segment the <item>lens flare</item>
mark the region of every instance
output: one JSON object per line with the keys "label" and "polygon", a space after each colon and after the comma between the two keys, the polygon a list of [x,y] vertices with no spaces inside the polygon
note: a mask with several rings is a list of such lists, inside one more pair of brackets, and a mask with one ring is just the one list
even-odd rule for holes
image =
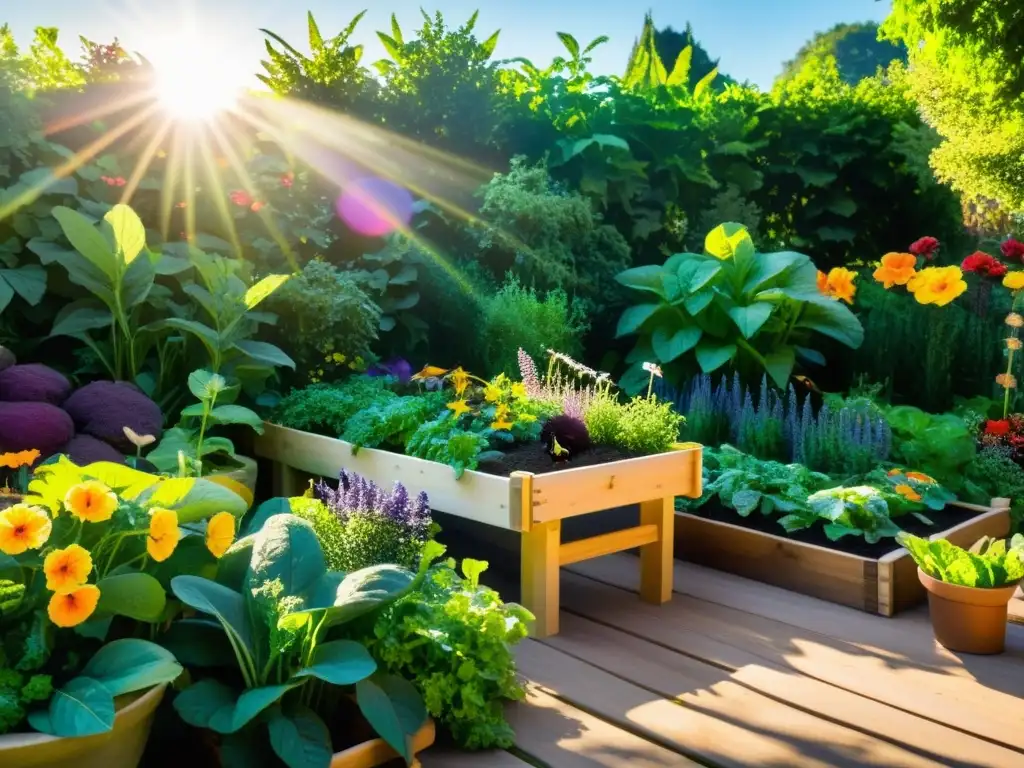
{"label": "lens flare", "polygon": [[376,177],[367,177],[355,181],[344,189],[338,201],[337,211],[342,220],[355,232],[369,237],[381,237],[408,226],[413,216],[413,196],[407,189],[391,181]]}

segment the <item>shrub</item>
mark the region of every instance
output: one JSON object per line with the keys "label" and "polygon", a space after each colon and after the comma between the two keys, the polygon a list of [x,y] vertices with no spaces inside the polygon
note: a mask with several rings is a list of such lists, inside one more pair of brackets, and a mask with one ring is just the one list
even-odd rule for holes
{"label": "shrub", "polygon": [[385,377],[355,376],[340,384],[315,384],[299,389],[293,390],[280,401],[271,413],[271,419],[282,426],[337,437],[343,433],[349,420],[358,413],[399,397],[388,388],[389,379]]}
{"label": "shrub", "polygon": [[618,426],[619,432],[615,440],[616,445],[628,451],[646,454],[653,454],[667,451],[673,443],[678,440],[680,428],[684,421],[683,417],[676,413],[671,403],[637,396],[621,407],[621,414]]}
{"label": "shrub", "polygon": [[586,410],[584,420],[592,442],[596,444],[610,445],[614,443],[620,431],[620,423],[622,415],[622,409],[615,397],[607,393],[602,393],[593,399]]}
{"label": "shrub", "polygon": [[532,288],[525,288],[516,276],[509,274],[500,290],[483,301],[483,321],[480,332],[480,344],[488,374],[493,375],[516,370],[518,363],[517,349],[522,348],[532,356],[542,356],[547,348],[558,349],[573,357],[582,354],[582,339],[589,325],[579,303],[569,300],[564,290],[556,289],[541,295]]}

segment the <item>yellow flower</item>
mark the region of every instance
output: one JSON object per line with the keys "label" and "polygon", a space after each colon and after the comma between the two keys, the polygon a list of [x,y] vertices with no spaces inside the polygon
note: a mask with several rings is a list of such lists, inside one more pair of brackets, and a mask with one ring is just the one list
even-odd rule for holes
{"label": "yellow flower", "polygon": [[150,511],[151,518],[147,541],[147,552],[156,562],[162,562],[169,558],[176,548],[180,535],[177,511],[157,508]]}
{"label": "yellow flower", "polygon": [[77,544],[73,544],[63,549],[55,550],[47,555],[44,561],[43,570],[47,580],[46,585],[47,589],[62,594],[67,594],[74,591],[86,583],[89,574],[92,570],[93,564],[90,553],[84,548]]}
{"label": "yellow flower", "polygon": [[451,381],[457,396],[461,397],[469,385],[470,379],[470,375],[460,366],[450,374]]}
{"label": "yellow flower", "polygon": [[953,266],[945,267],[928,267],[916,273],[907,284],[908,290],[914,295],[917,302],[923,305],[932,304],[944,307],[967,290],[967,284],[963,279],[963,274],[959,266]]}
{"label": "yellow flower", "polygon": [[1021,349],[1023,345],[1020,339],[1014,337],[1010,337],[1005,340],[1007,349],[1016,351]]}
{"label": "yellow flower", "polygon": [[501,388],[492,384],[488,384],[484,391],[484,397],[487,402],[496,402],[501,398],[502,394]]}
{"label": "yellow flower", "polygon": [[497,419],[490,424],[490,428],[496,430],[509,430],[515,423],[505,420],[497,420]]}
{"label": "yellow flower", "polygon": [[891,477],[902,474],[902,470],[898,468],[894,468],[887,473],[887,476]]}
{"label": "yellow flower", "polygon": [[215,557],[220,558],[230,547],[234,540],[235,534],[235,518],[230,512],[220,512],[212,517],[207,524],[205,541],[208,549]]}
{"label": "yellow flower", "polygon": [[895,486],[894,490],[903,497],[914,502],[920,501],[922,497],[911,486],[904,484]]}
{"label": "yellow flower", "polygon": [[433,378],[437,378],[447,373],[448,369],[439,368],[435,366],[425,365],[423,369],[411,377],[411,380],[416,381]]}
{"label": "yellow flower", "polygon": [[851,270],[841,267],[835,267],[826,275],[819,271],[817,277],[817,285],[819,292],[836,300],[841,300],[852,305],[856,290],[855,282],[857,274]]}
{"label": "yellow flower", "polygon": [[16,469],[33,464],[41,455],[39,450],[34,449],[30,450],[0,454],[0,467],[12,469]]}
{"label": "yellow flower", "polygon": [[512,396],[517,399],[523,399],[527,398],[527,392],[525,384],[521,382],[512,383],[511,390]]}
{"label": "yellow flower", "polygon": [[1003,279],[1003,286],[1014,291],[1024,289],[1024,271],[1017,271],[1013,272],[1009,272]]}
{"label": "yellow flower", "polygon": [[1015,312],[1011,312],[1004,320],[1005,324],[1011,327],[1020,328],[1024,325],[1024,317]]}
{"label": "yellow flower", "polygon": [[888,289],[895,285],[906,285],[911,278],[916,274],[917,259],[913,254],[892,252],[883,256],[880,265],[872,275],[875,280],[882,283],[884,288]]}
{"label": "yellow flower", "polygon": [[30,549],[38,549],[46,543],[52,531],[52,522],[46,511],[41,508],[24,504],[16,504],[0,513],[0,552],[9,555],[18,555]]}
{"label": "yellow flower", "polygon": [[1005,389],[1013,389],[1017,387],[1017,381],[1015,376],[1011,374],[1003,373],[996,376],[996,382]]}
{"label": "yellow flower", "polygon": [[110,519],[118,506],[117,496],[103,483],[96,481],[86,481],[70,488],[64,498],[65,507],[74,515],[85,522],[102,522]]}
{"label": "yellow flower", "polygon": [[458,418],[465,413],[471,411],[470,407],[464,399],[460,399],[447,404],[447,408],[451,410],[455,413],[455,418]]}
{"label": "yellow flower", "polygon": [[910,479],[925,483],[932,484],[936,482],[933,478],[923,473],[914,471],[906,472],[906,477]]}
{"label": "yellow flower", "polygon": [[537,421],[536,416],[526,413],[520,413],[517,419],[519,422],[526,423],[531,423]]}
{"label": "yellow flower", "polygon": [[503,404],[498,406],[495,412],[494,419],[490,425],[490,429],[501,430],[508,430],[513,426],[513,422],[508,420],[509,410],[507,406]]}
{"label": "yellow flower", "polygon": [[48,614],[51,620],[56,626],[64,628],[77,626],[89,618],[96,609],[100,596],[100,589],[94,585],[86,584],[67,594],[55,593],[51,598],[48,605]]}

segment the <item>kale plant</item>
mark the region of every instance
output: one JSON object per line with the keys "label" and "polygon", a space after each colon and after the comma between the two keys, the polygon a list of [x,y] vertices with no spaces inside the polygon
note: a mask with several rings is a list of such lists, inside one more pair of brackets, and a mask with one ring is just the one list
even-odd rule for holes
{"label": "kale plant", "polygon": [[902,532],[889,516],[889,507],[882,493],[872,486],[828,488],[813,494],[807,500],[807,506],[780,519],[779,523],[788,533],[809,528],[820,520],[824,522],[824,532],[830,541],[836,541],[845,536],[853,535],[862,536],[868,544],[874,544],[884,537],[893,537]]}
{"label": "kale plant", "polygon": [[447,398],[445,392],[429,392],[421,394],[396,397],[374,402],[349,418],[341,437],[356,448],[366,447],[370,448],[385,447],[404,449],[408,441],[423,423],[434,419],[445,409]]}
{"label": "kale plant", "polygon": [[270,415],[272,421],[286,427],[336,437],[343,433],[349,420],[362,411],[385,404],[399,396],[388,388],[390,380],[386,377],[355,376],[341,383],[329,384],[315,384],[292,391],[281,400]]}
{"label": "kale plant", "polygon": [[502,434],[486,426],[479,430],[474,428],[464,429],[458,425],[458,419],[446,411],[432,420],[421,424],[408,438],[405,447],[405,454],[449,465],[454,469],[456,478],[460,478],[467,469],[472,470],[478,466],[480,461],[488,458],[488,450],[492,437]]}

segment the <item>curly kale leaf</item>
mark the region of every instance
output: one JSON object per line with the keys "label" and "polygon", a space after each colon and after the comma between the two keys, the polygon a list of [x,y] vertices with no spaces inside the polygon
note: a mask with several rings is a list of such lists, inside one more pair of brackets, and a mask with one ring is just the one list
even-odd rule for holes
{"label": "curly kale leaf", "polygon": [[365,410],[398,398],[398,395],[388,389],[386,381],[382,378],[358,376],[339,384],[316,384],[292,391],[279,402],[270,417],[273,421],[283,426],[335,437],[341,435],[352,417]]}
{"label": "curly kale leaf", "polygon": [[488,427],[480,432],[468,431],[458,427],[456,420],[446,413],[432,421],[421,424],[409,438],[405,447],[405,454],[449,465],[454,469],[456,478],[460,478],[466,469],[474,469],[478,466],[481,454],[489,448],[491,431]]}
{"label": "curly kale leaf", "polygon": [[445,408],[446,394],[441,391],[418,395],[397,397],[370,405],[350,418],[341,437],[357,448],[362,447],[376,448],[381,446],[401,448],[421,424],[435,418]]}

